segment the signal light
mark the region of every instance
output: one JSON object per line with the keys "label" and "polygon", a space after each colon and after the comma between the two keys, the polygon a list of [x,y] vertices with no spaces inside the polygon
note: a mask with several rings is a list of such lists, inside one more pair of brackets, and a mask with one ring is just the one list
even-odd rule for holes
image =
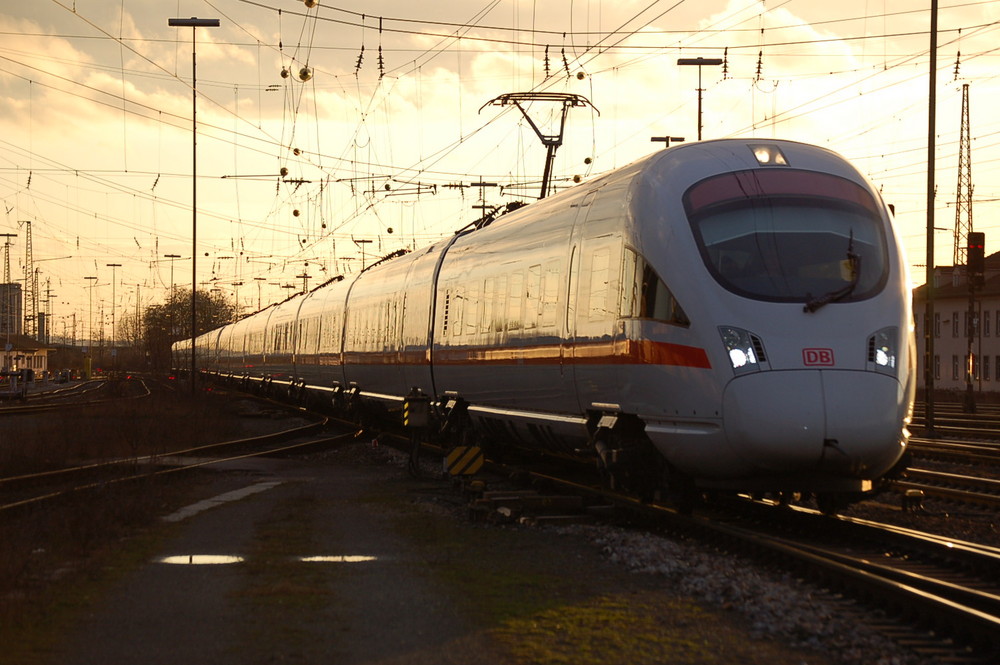
{"label": "signal light", "polygon": [[984,282],[985,264],[985,234],[982,232],[969,232],[967,238],[967,267],[970,283],[976,286],[982,286]]}

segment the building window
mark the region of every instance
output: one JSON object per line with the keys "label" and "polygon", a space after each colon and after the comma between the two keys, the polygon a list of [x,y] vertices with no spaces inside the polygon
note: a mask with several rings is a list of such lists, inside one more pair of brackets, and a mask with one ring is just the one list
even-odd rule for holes
{"label": "building window", "polygon": [[[935,379],[940,380],[941,376],[941,370],[940,355],[935,354],[934,359],[934,375]],[[1000,356],[998,356],[998,366],[1000,366]],[[997,370],[1000,371],[1000,369]]]}
{"label": "building window", "polygon": [[986,311],[982,313],[983,335],[985,337],[990,337],[990,323],[991,325],[990,312]]}
{"label": "building window", "polygon": [[981,363],[982,371],[982,377],[984,381],[990,381],[990,373],[991,367],[990,360],[990,356],[983,356]]}
{"label": "building window", "polygon": [[956,355],[952,355],[952,380],[959,380],[959,357]]}
{"label": "building window", "polygon": [[[934,338],[941,338],[941,316],[939,312],[935,312],[934,331]],[[998,316],[1000,316],[1000,312],[998,312]]]}
{"label": "building window", "polygon": [[952,320],[952,334],[953,338],[959,338],[959,323],[958,312],[953,312],[951,320]]}

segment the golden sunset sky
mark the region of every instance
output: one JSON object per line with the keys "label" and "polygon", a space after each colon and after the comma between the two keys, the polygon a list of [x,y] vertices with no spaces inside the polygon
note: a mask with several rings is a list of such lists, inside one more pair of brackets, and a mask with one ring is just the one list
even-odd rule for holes
{"label": "golden sunset sky", "polygon": [[[0,192],[6,212],[1,233],[15,233],[10,250],[11,279],[23,279],[28,220],[42,301],[51,292],[52,339],[85,337],[88,296],[109,315],[114,272],[118,316],[163,299],[171,284],[171,259],[175,284],[191,287],[192,155],[191,28],[168,27],[169,17],[219,18],[221,27],[197,29],[198,149],[198,288],[216,288],[237,299],[245,312],[284,298],[308,277],[310,287],[401,247],[419,248],[478,218],[476,207],[536,198],[546,150],[517,108],[486,105],[503,93],[537,91],[578,94],[592,105],[570,110],[553,172],[560,188],[601,174],[663,147],[652,136],[697,137],[697,68],[677,66],[678,57],[725,58],[725,66],[703,68],[704,138],[773,137],[809,142],[835,150],[854,162],[896,207],[898,228],[913,266],[925,261],[930,0],[674,0],[658,1],[536,0],[320,2],[310,9],[300,0],[39,0],[0,5]],[[974,228],[986,232],[988,253],[1000,239],[1000,81],[1000,2],[940,0],[937,66],[936,263],[952,263],[962,84],[970,84]],[[554,132],[559,106],[535,101],[528,111],[544,132]],[[85,276],[98,276],[91,293]],[[497,187],[469,186],[481,180]]]}

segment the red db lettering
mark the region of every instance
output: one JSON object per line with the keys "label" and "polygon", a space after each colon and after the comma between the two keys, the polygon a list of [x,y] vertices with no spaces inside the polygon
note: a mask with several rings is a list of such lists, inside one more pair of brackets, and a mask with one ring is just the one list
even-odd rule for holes
{"label": "red db lettering", "polygon": [[807,348],[802,350],[803,361],[806,366],[835,366],[833,350],[828,348]]}

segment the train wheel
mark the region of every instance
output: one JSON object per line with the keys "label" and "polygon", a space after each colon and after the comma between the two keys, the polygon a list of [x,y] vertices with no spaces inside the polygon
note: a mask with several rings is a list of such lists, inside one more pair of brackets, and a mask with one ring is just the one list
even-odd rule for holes
{"label": "train wheel", "polygon": [[668,475],[667,484],[667,497],[681,515],[691,515],[696,507],[701,504],[703,499],[701,493],[690,478],[681,474],[675,472]]}
{"label": "train wheel", "polygon": [[851,503],[843,495],[831,493],[821,493],[816,496],[817,506],[821,513],[828,516],[836,516],[838,512],[847,507]]}

